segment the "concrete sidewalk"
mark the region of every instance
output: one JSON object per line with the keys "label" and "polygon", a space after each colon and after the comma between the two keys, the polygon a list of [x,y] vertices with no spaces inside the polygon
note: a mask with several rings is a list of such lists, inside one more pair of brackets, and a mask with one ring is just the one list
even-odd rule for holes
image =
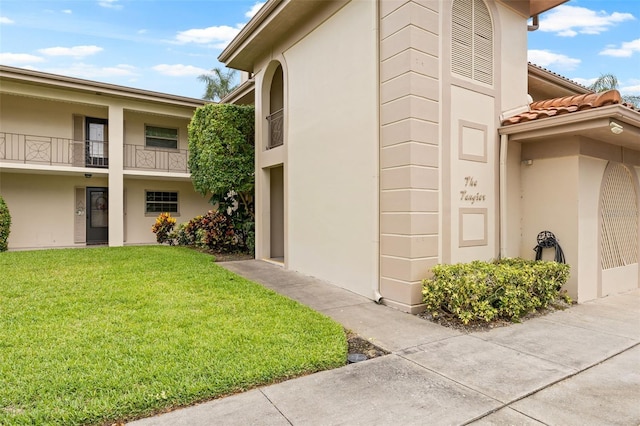
{"label": "concrete sidewalk", "polygon": [[324,313],[393,354],[333,370],[318,373],[130,423],[136,425],[460,425],[640,425],[640,290],[605,298],[507,327],[467,334],[443,327],[384,306],[319,280],[289,271],[265,262],[251,260],[220,264],[228,269]]}

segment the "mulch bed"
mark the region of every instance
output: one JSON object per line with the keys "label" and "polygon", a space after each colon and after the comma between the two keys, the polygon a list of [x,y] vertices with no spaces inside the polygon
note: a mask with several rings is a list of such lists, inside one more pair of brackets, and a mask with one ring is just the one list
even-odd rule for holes
{"label": "mulch bed", "polygon": [[[425,311],[416,315],[420,318],[440,325],[458,330],[465,333],[478,332],[485,332],[496,328],[505,327],[517,323],[503,319],[498,319],[490,322],[480,321],[473,321],[465,325],[456,317],[452,315],[441,314],[434,318],[430,313]],[[522,317],[519,322],[523,322],[535,318],[547,315],[553,312],[564,310],[572,306],[560,298],[546,308],[537,310]]]}

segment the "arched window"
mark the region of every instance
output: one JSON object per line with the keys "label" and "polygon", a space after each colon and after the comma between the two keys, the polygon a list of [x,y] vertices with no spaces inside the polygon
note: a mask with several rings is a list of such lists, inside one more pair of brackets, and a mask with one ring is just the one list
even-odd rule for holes
{"label": "arched window", "polygon": [[269,149],[283,145],[284,139],[283,127],[284,113],[283,70],[281,65],[278,65],[273,75],[270,86],[269,99],[269,115],[267,118],[269,126],[269,137],[267,145],[267,149]]}
{"label": "arched window", "polygon": [[455,74],[489,85],[493,85],[493,28],[490,14],[483,0],[454,0],[452,12],[452,40],[451,44],[452,56],[451,71]]}
{"label": "arched window", "polygon": [[638,203],[636,191],[632,175],[628,168],[621,164],[612,163],[607,167],[602,184],[600,205],[601,225],[601,240],[600,248],[602,269],[609,269],[633,264],[638,262]]}

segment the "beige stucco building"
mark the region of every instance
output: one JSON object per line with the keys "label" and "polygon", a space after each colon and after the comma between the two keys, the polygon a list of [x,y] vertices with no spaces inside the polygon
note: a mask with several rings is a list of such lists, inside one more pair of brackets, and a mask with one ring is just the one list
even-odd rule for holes
{"label": "beige stucco building", "polygon": [[[256,257],[281,262],[284,267],[315,276],[411,313],[421,309],[421,283],[433,265],[517,255],[533,259],[537,233],[546,229],[556,234],[574,271],[566,289],[579,301],[638,286],[638,167],[640,163],[640,112],[619,103],[591,106],[586,99],[579,109],[524,117],[532,108],[529,96],[558,97],[589,92],[576,84],[527,64],[528,19],[564,2],[560,0],[269,0],[218,58],[228,66],[245,72],[246,80],[225,102],[256,103]],[[626,194],[624,205],[614,205],[619,190]],[[624,216],[624,225],[614,224],[610,233],[611,221]]]}
{"label": "beige stucco building", "polygon": [[11,234],[8,241],[10,249],[84,246],[90,244],[107,244],[115,246],[156,242],[151,227],[159,213],[165,211],[187,220],[209,210],[208,199],[194,192],[187,166],[187,126],[196,107],[203,105],[204,101],[83,80],[5,66],[0,66],[0,194],[4,197],[12,216]]}

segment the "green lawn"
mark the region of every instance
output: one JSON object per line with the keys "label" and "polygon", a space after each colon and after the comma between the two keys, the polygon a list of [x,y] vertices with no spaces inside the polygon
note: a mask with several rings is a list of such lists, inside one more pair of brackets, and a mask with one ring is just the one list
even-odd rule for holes
{"label": "green lawn", "polygon": [[314,311],[227,271],[213,263],[211,256],[181,247],[149,246],[142,247],[75,249],[0,253],[0,424],[99,424],[149,415],[167,408],[189,404],[303,374],[336,367],[345,364],[347,348],[344,332],[340,325]]}

